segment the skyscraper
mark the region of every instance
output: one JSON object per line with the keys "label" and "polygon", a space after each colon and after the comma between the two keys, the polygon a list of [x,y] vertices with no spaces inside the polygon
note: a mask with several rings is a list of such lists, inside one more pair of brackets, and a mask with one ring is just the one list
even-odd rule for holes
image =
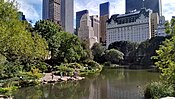
{"label": "skyscraper", "polygon": [[81,10],[83,11],[76,12],[76,30],[75,34],[78,35],[78,29],[80,26],[80,22],[81,18],[84,14],[88,14],[89,13],[88,10]]}
{"label": "skyscraper", "polygon": [[98,37],[97,38],[98,43],[99,41],[100,37],[99,39],[100,28],[100,24],[98,15],[92,15],[94,16],[90,16],[91,21],[91,25],[93,28],[94,32],[94,36]]}
{"label": "skyscraper", "polygon": [[109,2],[104,3],[100,4],[100,41],[101,43],[105,43],[106,41],[106,22],[109,18]]}
{"label": "skyscraper", "polygon": [[94,44],[95,43],[97,42],[97,38],[98,37],[94,36],[94,30],[93,29],[91,20],[88,13],[86,14],[85,14],[81,17],[80,22],[80,27],[78,29],[78,37],[80,37],[83,41],[87,42],[87,43],[89,46],[90,49]]}
{"label": "skyscraper", "polygon": [[60,24],[61,19],[60,14],[61,8],[61,4],[60,0],[43,0],[43,14],[42,12],[43,16],[42,14],[44,20],[50,20],[58,24]]}
{"label": "skyscraper", "polygon": [[66,32],[73,33],[74,32],[73,25],[74,20],[73,22],[74,14],[74,0],[61,0],[61,25]]}
{"label": "skyscraper", "polygon": [[132,11],[137,10],[138,11],[142,9],[140,8],[146,7],[144,8],[149,9],[153,10],[153,13],[158,13],[160,17],[162,14],[162,4],[161,0],[126,0],[126,13],[128,13]]}

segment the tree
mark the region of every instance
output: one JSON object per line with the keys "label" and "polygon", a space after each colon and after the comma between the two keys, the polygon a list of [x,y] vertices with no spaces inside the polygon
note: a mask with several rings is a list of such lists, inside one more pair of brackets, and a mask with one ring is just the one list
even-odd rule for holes
{"label": "tree", "polygon": [[123,52],[125,56],[128,56],[129,53],[137,49],[138,45],[139,44],[128,41],[119,41],[115,42],[109,45],[108,49],[116,49],[122,52],[122,54]]}
{"label": "tree", "polygon": [[[57,24],[48,20],[40,20],[39,22],[38,20],[34,26],[34,29],[32,29],[36,32],[48,41],[49,41],[50,37],[51,39],[53,35],[54,35],[58,32],[62,31],[62,28]],[[51,43],[49,42],[48,42],[49,44]]]}
{"label": "tree", "polygon": [[157,62],[155,62],[156,66],[160,69],[162,73],[162,77],[164,81],[166,81],[171,84],[175,84],[175,35],[174,37],[175,31],[175,22],[174,24],[175,20],[173,19],[172,18],[171,23],[166,29],[167,33],[171,34],[173,36],[169,39],[167,39],[162,43],[164,44],[160,46],[159,50],[156,51],[157,55],[158,56],[155,56],[152,58],[157,60]]}
{"label": "tree", "polygon": [[103,56],[105,54],[105,50],[106,50],[104,46],[103,47],[101,43],[96,43],[92,46],[91,51],[92,49],[92,55],[94,56],[94,60],[100,63],[104,62],[103,59],[104,61]]}
{"label": "tree", "polygon": [[51,54],[53,54],[52,59],[59,62],[63,62],[67,63],[78,62],[89,55],[88,51],[82,46],[82,43],[78,37],[72,34],[65,32],[60,32],[56,33],[51,39],[52,41],[51,45],[51,49],[53,53]]}
{"label": "tree", "polygon": [[1,2],[0,3],[0,43],[0,54],[1,54],[6,57],[9,62],[19,61],[23,63],[26,63],[33,60],[43,60],[47,55],[47,44],[45,40],[38,35],[34,33],[30,33],[29,31],[26,31],[26,24],[19,20],[19,18],[17,10],[15,5],[14,2],[7,2],[3,1]]}
{"label": "tree", "polygon": [[105,55],[105,59],[110,62],[113,63],[119,63],[121,59],[122,61],[123,59],[124,54],[121,52],[115,49],[109,49],[111,50],[107,50]]}

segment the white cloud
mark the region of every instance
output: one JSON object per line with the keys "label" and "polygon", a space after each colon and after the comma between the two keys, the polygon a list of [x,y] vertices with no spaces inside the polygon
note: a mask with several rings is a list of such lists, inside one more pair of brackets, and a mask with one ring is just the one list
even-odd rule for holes
{"label": "white cloud", "polygon": [[[40,19],[41,19],[41,12],[38,12],[37,8],[36,10],[37,6],[41,6],[41,4],[42,0],[17,0],[17,1],[19,4],[19,11],[23,12],[26,17],[27,20],[30,21],[34,22]],[[40,8],[39,11],[41,11]]]}
{"label": "white cloud", "polygon": [[173,17],[171,16],[175,16],[175,0],[162,0],[163,8],[162,6],[163,10],[163,15],[165,16],[166,20],[169,20]]}

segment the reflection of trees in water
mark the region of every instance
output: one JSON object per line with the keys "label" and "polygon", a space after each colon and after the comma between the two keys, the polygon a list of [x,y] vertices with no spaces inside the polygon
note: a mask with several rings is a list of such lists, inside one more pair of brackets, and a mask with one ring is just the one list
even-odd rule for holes
{"label": "reflection of trees in water", "polygon": [[83,86],[81,86],[80,82],[61,82],[63,83],[54,84],[56,85],[50,84],[41,86],[33,87],[26,88],[22,89],[15,93],[15,98],[13,99],[82,99],[82,97],[88,96],[89,92],[89,84],[85,82],[82,82],[87,84]]}

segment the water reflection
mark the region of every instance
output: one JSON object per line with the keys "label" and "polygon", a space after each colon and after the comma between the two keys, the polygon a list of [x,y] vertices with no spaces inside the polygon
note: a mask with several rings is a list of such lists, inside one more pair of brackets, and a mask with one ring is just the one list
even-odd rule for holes
{"label": "water reflection", "polygon": [[107,69],[109,70],[105,70],[99,75],[94,77],[90,77],[85,80],[77,82],[71,81],[73,82],[64,82],[53,85],[51,84],[33,87],[26,88],[22,89],[15,93],[15,99],[138,99],[142,97],[143,97],[142,90],[144,85],[152,80],[158,80],[158,75],[160,74],[143,71],[123,70]]}

